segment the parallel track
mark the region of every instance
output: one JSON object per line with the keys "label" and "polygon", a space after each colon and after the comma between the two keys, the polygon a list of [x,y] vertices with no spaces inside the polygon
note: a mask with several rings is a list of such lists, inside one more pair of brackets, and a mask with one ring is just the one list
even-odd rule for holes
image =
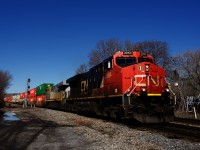
{"label": "parallel track", "polygon": [[175,118],[173,122],[175,123],[179,123],[183,124],[181,123],[191,125],[200,126],[200,120],[199,119],[195,119],[181,118]]}
{"label": "parallel track", "polygon": [[191,140],[200,141],[200,125],[199,127],[184,125],[182,124],[168,123],[163,124],[165,123],[161,124],[154,124],[144,125],[145,128],[158,130],[161,131],[167,132],[167,134],[174,135],[176,137],[183,137]]}

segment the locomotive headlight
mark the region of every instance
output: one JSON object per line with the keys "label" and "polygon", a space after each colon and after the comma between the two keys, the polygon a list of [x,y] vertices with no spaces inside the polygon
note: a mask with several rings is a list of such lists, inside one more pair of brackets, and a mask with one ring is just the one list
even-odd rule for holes
{"label": "locomotive headlight", "polygon": [[144,88],[141,89],[143,93],[144,92],[147,90]]}
{"label": "locomotive headlight", "polygon": [[145,66],[147,73],[149,70],[149,65],[147,65]]}
{"label": "locomotive headlight", "polygon": [[164,89],[167,91],[165,92],[169,92],[169,89],[168,88]]}

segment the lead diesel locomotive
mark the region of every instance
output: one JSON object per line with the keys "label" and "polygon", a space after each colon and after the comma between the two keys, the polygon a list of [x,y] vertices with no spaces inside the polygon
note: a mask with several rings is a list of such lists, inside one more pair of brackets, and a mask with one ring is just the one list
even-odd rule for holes
{"label": "lead diesel locomotive", "polygon": [[[154,64],[154,58],[148,54],[140,52],[128,51],[130,52],[118,52],[109,58],[105,60],[101,63],[90,69],[88,72],[74,76],[66,80],[67,85],[61,83],[55,86],[53,93],[61,93],[60,100],[65,109],[75,111],[87,111],[96,113],[98,115],[123,118],[134,118],[140,122],[147,123],[152,123],[167,122],[173,119],[174,115],[173,106],[170,97],[169,90],[166,83],[165,79],[166,75],[165,70]],[[58,103],[58,99],[54,98],[49,98],[52,96],[48,96],[49,100],[47,98],[46,105],[51,106],[56,100]],[[52,91],[46,94],[52,95]]]}

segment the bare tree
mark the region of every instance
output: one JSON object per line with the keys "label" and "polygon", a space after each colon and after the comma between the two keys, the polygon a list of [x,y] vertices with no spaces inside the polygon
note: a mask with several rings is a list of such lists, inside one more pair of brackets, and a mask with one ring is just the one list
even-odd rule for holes
{"label": "bare tree", "polygon": [[0,69],[0,108],[3,104],[3,100],[6,92],[6,90],[10,85],[10,84],[12,77],[9,73],[10,72],[2,71]]}
{"label": "bare tree", "polygon": [[135,44],[134,50],[138,51],[142,51],[147,53],[153,56],[155,60],[155,63],[160,66],[164,68],[168,65],[169,59],[169,48],[167,43],[162,41],[143,41],[145,42],[140,42]]}
{"label": "bare tree", "polygon": [[112,38],[113,39],[106,40],[102,40],[98,42],[95,49],[90,52],[89,57],[89,66],[94,66],[100,63],[107,58],[111,56],[118,51],[122,50],[122,44],[119,40]]}
{"label": "bare tree", "polygon": [[88,66],[86,64],[82,64],[82,66],[81,64],[77,70],[76,69],[76,74],[80,74],[84,73],[88,71]]}
{"label": "bare tree", "polygon": [[174,57],[176,68],[177,66],[177,70],[178,70],[181,77],[187,79],[187,83],[192,86],[193,90],[197,91],[199,94],[200,90],[200,49],[198,49],[194,51],[188,50],[185,53],[181,54],[178,55]]}
{"label": "bare tree", "polygon": [[128,51],[133,50],[134,50],[135,46],[135,44],[129,40],[125,40],[124,45],[124,49]]}
{"label": "bare tree", "polygon": [[178,87],[174,87],[174,90],[177,90],[176,94],[177,96],[180,95],[178,99],[178,104],[179,109],[183,111],[186,110],[186,102],[187,96],[198,96],[200,92],[200,49],[198,49],[194,51],[190,50],[185,51],[183,54],[178,54],[178,55],[173,57],[173,62],[174,62],[173,66],[176,70],[179,75],[179,80],[175,82],[178,82]]}

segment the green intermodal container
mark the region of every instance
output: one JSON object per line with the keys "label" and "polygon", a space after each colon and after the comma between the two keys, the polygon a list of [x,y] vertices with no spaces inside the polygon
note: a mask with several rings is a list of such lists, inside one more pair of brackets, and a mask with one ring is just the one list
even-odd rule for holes
{"label": "green intermodal container", "polygon": [[51,83],[44,83],[36,87],[36,94],[37,96],[46,94],[46,92],[48,88],[49,87],[53,87],[53,84]]}

